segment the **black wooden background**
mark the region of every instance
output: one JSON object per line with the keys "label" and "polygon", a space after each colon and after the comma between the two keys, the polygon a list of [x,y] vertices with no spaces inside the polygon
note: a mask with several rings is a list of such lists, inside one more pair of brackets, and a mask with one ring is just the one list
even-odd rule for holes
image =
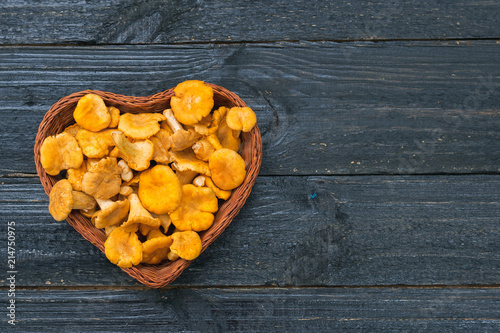
{"label": "black wooden background", "polygon": [[[172,332],[369,331],[500,332],[500,1],[427,0],[385,1],[246,1],[160,0],[34,1],[2,0],[0,7],[0,227],[1,291],[0,332]],[[173,283],[162,290],[145,288],[106,260],[105,256],[64,222],[55,222],[48,213],[48,200],[36,175],[33,157],[33,143],[39,123],[52,104],[65,95],[90,88],[137,96],[155,94],[188,79],[198,79],[224,86],[238,94],[255,110],[263,136],[264,158],[260,176],[245,207],[222,236]],[[8,223],[15,222],[16,295],[9,298]],[[15,326],[8,323],[8,301],[16,300]]]}

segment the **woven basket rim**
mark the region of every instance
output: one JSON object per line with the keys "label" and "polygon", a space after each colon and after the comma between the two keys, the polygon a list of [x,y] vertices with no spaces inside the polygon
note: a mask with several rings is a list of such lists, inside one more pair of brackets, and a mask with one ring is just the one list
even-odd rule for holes
{"label": "woven basket rim", "polygon": [[[46,113],[39,126],[34,145],[34,156],[37,173],[47,195],[59,177],[47,175],[40,163],[40,147],[46,137],[60,133],[67,126],[73,123],[72,112],[78,100],[86,94],[91,93],[101,96],[105,102],[107,106],[117,106],[121,112],[161,112],[170,105],[170,98],[174,95],[173,87],[162,92],[150,96],[140,97],[128,96],[100,90],[85,90],[73,93],[60,99]],[[199,233],[202,240],[202,253],[217,239],[237,215],[249,196],[254,185],[262,163],[262,142],[259,128],[257,124],[249,133],[241,132],[241,144],[240,153],[245,161],[247,168],[247,174],[243,184],[234,190],[232,196],[221,205],[211,228]],[[140,264],[131,268],[120,268],[139,282],[151,288],[161,288],[172,282],[193,262],[179,259],[173,262],[164,262],[157,265]],[[90,220],[76,211],[72,211],[66,220],[78,233],[104,253],[104,241],[106,237],[103,231],[93,226]],[[214,89],[215,107],[222,106],[248,106],[239,96],[223,87],[210,83],[206,83]]]}

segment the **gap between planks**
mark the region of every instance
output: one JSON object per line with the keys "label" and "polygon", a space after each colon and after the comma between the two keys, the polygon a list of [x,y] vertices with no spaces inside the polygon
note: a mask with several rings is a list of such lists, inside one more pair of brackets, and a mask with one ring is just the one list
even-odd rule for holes
{"label": "gap between planks", "polygon": [[250,44],[268,44],[291,43],[319,43],[323,42],[328,43],[347,43],[370,42],[376,43],[391,42],[428,42],[473,41],[496,41],[500,39],[500,37],[477,37],[475,38],[388,38],[372,39],[368,38],[352,39],[296,39],[270,40],[254,41],[250,40],[230,41],[201,41],[185,42],[163,43],[137,43],[133,44],[127,43],[102,43],[78,41],[62,43],[23,44],[1,44],[0,47],[59,47],[82,46],[145,46],[149,45],[160,46],[171,46],[194,45],[209,45],[214,44],[227,45]]}
{"label": "gap between planks", "polygon": [[[447,285],[437,284],[435,285],[349,285],[345,286],[341,285],[327,286],[322,285],[316,286],[296,286],[254,285],[229,286],[221,285],[213,285],[209,286],[203,285],[195,285],[189,286],[185,285],[173,286],[168,286],[161,288],[157,290],[186,289],[219,289],[224,290],[253,289],[258,290],[262,289],[273,290],[297,290],[320,289],[500,289],[500,285],[486,285],[482,284],[462,285]],[[45,291],[62,290],[136,290],[143,291],[153,289],[145,286],[16,286],[16,290],[22,290],[26,291],[37,290]],[[0,290],[9,290],[9,286],[1,286]]]}

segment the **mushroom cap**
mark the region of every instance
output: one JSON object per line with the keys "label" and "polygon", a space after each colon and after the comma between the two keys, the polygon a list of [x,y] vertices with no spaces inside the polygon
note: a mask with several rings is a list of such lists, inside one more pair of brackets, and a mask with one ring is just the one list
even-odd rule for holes
{"label": "mushroom cap", "polygon": [[83,189],[82,182],[84,174],[87,172],[86,163],[82,163],[80,167],[75,169],[68,169],[67,172],[67,178],[70,183],[71,183],[72,187],[75,191],[82,191]]}
{"label": "mushroom cap", "polygon": [[89,158],[102,158],[109,154],[109,146],[114,146],[115,144],[110,134],[115,130],[111,129],[108,129],[96,132],[89,131],[85,129],[80,129],[75,137],[78,143],[82,150],[83,154]]}
{"label": "mushroom cap", "polygon": [[192,127],[187,130],[181,130],[177,131],[171,135],[172,143],[171,147],[172,151],[181,151],[186,149],[192,146],[201,136],[201,135],[196,132]]}
{"label": "mushroom cap", "polygon": [[139,241],[138,236],[135,232],[128,232],[121,227],[118,227],[113,229],[104,243],[105,253],[106,256],[112,263],[124,268],[129,268],[140,263],[142,260],[142,243]]}
{"label": "mushroom cap", "polygon": [[202,161],[198,159],[193,151],[190,148],[182,151],[171,152],[170,154],[174,162],[173,162],[172,166],[177,170],[181,171],[185,171],[189,170],[209,176],[211,175],[211,171],[207,162]]}
{"label": "mushroom cap", "polygon": [[202,244],[200,236],[196,232],[192,231],[183,231],[179,232],[175,232],[170,236],[173,241],[170,247],[170,251],[183,259],[188,260],[192,260],[196,258],[200,255],[202,248]]}
{"label": "mushroom cap", "polygon": [[231,149],[235,151],[239,150],[241,144],[241,140],[239,137],[239,132],[234,130],[229,127],[226,121],[225,116],[218,127],[217,136],[222,146],[222,147]]}
{"label": "mushroom cap", "polygon": [[120,110],[117,108],[113,106],[109,106],[108,109],[109,114],[110,112],[111,117],[111,121],[109,125],[107,126],[110,128],[115,128],[118,126],[120,118]]}
{"label": "mushroom cap", "polygon": [[73,200],[72,187],[69,181],[65,179],[62,179],[55,184],[52,189],[49,195],[49,211],[53,218],[57,221],[61,221],[67,218],[72,210],[73,204]]}
{"label": "mushroom cap", "polygon": [[73,168],[75,169],[80,167],[83,162],[83,156],[82,151],[78,144],[77,140],[70,134],[65,132],[45,138],[40,149],[40,160],[43,167],[47,174],[54,176],[58,175],[63,170]]}
{"label": "mushroom cap", "polygon": [[78,102],[76,107],[73,113],[73,116],[77,124],[86,129],[92,131],[96,132],[106,128],[110,124],[111,120],[111,115],[108,110],[103,100],[100,96],[93,94],[87,94],[81,98]]}
{"label": "mushroom cap", "polygon": [[77,124],[72,124],[74,125],[69,126],[64,129],[64,132],[66,132],[73,136],[73,137],[76,136],[77,133],[82,127]]}
{"label": "mushroom cap", "polygon": [[153,150],[153,155],[152,159],[159,163],[170,163],[171,161],[170,155],[169,151],[172,145],[172,134],[170,130],[166,130],[162,128],[155,135],[150,138],[150,140],[153,144],[154,149]]}
{"label": "mushroom cap", "polygon": [[97,211],[92,217],[92,223],[98,228],[104,228],[112,225],[116,225],[123,221],[127,216],[129,209],[130,204],[128,199],[124,199],[123,201],[117,201],[112,204],[104,209]]}
{"label": "mushroom cap", "polygon": [[249,132],[255,125],[257,121],[256,116],[252,109],[248,107],[233,107],[227,112],[226,119],[227,125],[232,129],[237,131],[241,130],[244,132]]}
{"label": "mushroom cap", "polygon": [[191,184],[182,185],[182,200],[180,206],[175,211],[170,214],[170,218],[177,229],[185,231],[186,230],[202,231],[208,229],[213,224],[214,218],[214,214],[218,209],[218,200],[212,189],[205,187],[197,187]]}
{"label": "mushroom cap", "polygon": [[191,183],[192,181],[199,173],[195,171],[189,170],[182,171],[174,169],[176,174],[181,184],[182,185]]}
{"label": "mushroom cap", "polygon": [[204,161],[208,161],[208,160],[210,156],[215,150],[214,146],[205,138],[203,138],[198,141],[192,145],[193,152],[194,152],[197,158]]}
{"label": "mushroom cap", "polygon": [[120,192],[121,180],[121,169],[117,164],[117,159],[112,157],[109,157],[102,159],[90,169],[83,177],[82,183],[84,192],[98,199],[108,199]]}
{"label": "mushroom cap", "polygon": [[111,135],[117,147],[109,154],[111,155],[109,156],[123,158],[129,167],[137,171],[141,171],[149,168],[151,159],[152,159],[154,151],[154,145],[149,139],[138,141],[132,143],[128,141],[126,137],[122,132],[114,131]]}
{"label": "mushroom cap", "polygon": [[[145,225],[153,228],[158,229],[161,224],[161,222],[158,218],[154,218],[149,211],[145,209],[139,198],[137,194],[133,193],[128,197],[130,203],[130,207],[128,219],[122,226],[125,230],[130,231],[137,231],[141,225]],[[142,227],[142,232],[148,231],[149,233],[149,229]]]}
{"label": "mushroom cap", "polygon": [[228,109],[224,106],[220,106],[217,110],[214,110],[212,114],[205,117],[199,122],[192,127],[200,134],[205,136],[215,134]]}
{"label": "mushroom cap", "polygon": [[212,177],[211,177],[216,186],[224,190],[231,190],[242,184],[246,175],[245,162],[239,154],[233,150],[225,148],[217,150],[209,157],[209,166],[211,171]]}
{"label": "mushroom cap", "polygon": [[119,120],[118,129],[124,133],[128,137],[139,140],[148,138],[156,134],[160,130],[160,126],[159,121],[162,121],[166,119],[164,115],[160,113],[142,113],[136,114],[126,113],[121,115]]}
{"label": "mushroom cap", "polygon": [[170,101],[172,110],[175,116],[180,123],[187,125],[192,125],[200,121],[204,117],[208,115],[214,106],[213,93],[213,89],[204,82],[197,80],[189,80],[178,84],[174,89],[175,94]]}
{"label": "mushroom cap", "polygon": [[206,186],[212,189],[217,197],[220,199],[225,200],[229,199],[230,195],[231,197],[232,191],[230,190],[222,190],[215,185],[210,177],[206,177],[205,180]]}
{"label": "mushroom cap", "polygon": [[142,262],[149,264],[157,264],[166,259],[168,254],[170,251],[170,247],[173,241],[171,237],[163,235],[163,236],[154,237],[145,241],[142,245],[143,247],[143,258]]}
{"label": "mushroom cap", "polygon": [[159,215],[172,212],[180,205],[182,194],[182,188],[179,179],[169,166],[163,165],[157,165],[152,168],[142,172],[140,177],[138,193],[140,200],[146,209],[154,213]]}

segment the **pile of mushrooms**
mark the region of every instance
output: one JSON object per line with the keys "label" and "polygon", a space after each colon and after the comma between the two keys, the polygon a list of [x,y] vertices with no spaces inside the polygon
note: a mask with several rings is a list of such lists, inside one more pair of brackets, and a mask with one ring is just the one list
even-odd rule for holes
{"label": "pile of mushrooms", "polygon": [[121,267],[130,267],[140,264],[158,264],[165,260],[193,260],[201,253],[202,243],[198,233],[211,227],[220,202],[229,198],[233,190],[242,184],[246,175],[245,162],[238,152],[241,144],[240,133],[250,131],[256,123],[255,113],[248,107],[221,107],[214,109],[213,89],[202,81],[190,80],[178,84],[171,99],[171,108],[159,113],[123,113],[114,106],[107,106],[100,96],[89,93],[80,99],[73,113],[75,124],[68,127],[63,132],[45,139],[40,149],[41,163],[47,174],[62,178],[53,187],[49,196],[49,211],[55,220],[60,221],[66,219],[72,210],[77,210],[89,219],[96,228],[103,229],[107,237],[104,245],[107,258],[113,263]]}

